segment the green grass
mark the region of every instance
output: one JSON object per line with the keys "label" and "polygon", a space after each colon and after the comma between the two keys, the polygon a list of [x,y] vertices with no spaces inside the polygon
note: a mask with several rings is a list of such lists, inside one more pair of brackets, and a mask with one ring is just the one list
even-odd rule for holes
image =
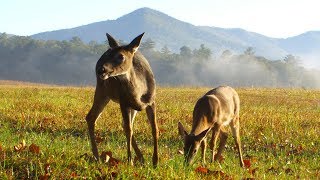
{"label": "green grass", "polygon": [[[239,167],[237,153],[234,148],[234,143],[230,134],[224,155],[224,162],[202,165],[210,170],[210,173],[204,174],[194,170],[201,165],[198,152],[198,161],[188,168],[183,165],[183,156],[177,152],[183,145],[182,141],[178,135],[177,124],[180,120],[190,131],[191,125],[193,108],[196,100],[204,94],[210,88],[157,88],[157,116],[159,127],[161,132],[159,141],[160,159],[159,167],[153,169],[151,160],[153,144],[151,136],[151,129],[147,121],[145,112],[138,113],[134,126],[134,133],[146,160],[146,165],[127,166],[126,161],[126,142],[124,133],[121,126],[121,117],[118,105],[111,102],[107,106],[96,125],[96,132],[103,142],[98,144],[99,152],[106,151],[111,151],[114,157],[122,162],[117,166],[111,166],[107,163],[98,163],[92,162],[86,153],[91,157],[91,150],[87,134],[87,126],[84,119],[92,104],[94,89],[90,88],[52,87],[48,86],[1,85],[0,90],[0,179],[37,179],[47,173],[54,179],[84,178],[89,179],[107,179],[111,178],[124,179],[205,179],[219,178],[217,172],[223,172],[221,179],[229,178],[234,179],[254,178],[259,179],[320,179],[320,91],[314,90],[292,89],[260,89],[247,88],[237,89],[241,100],[240,122],[243,151],[245,158],[251,162],[251,166],[248,170]],[[26,149],[16,152],[13,147],[24,140],[26,144]],[[33,153],[27,148],[33,143],[40,147],[40,154]],[[210,151],[207,149],[208,163]]]}

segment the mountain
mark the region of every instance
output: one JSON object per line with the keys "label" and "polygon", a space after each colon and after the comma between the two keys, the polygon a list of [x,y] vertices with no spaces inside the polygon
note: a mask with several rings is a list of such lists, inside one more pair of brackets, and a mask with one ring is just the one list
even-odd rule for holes
{"label": "mountain", "polygon": [[227,49],[231,50],[236,53],[242,52],[249,47],[253,47],[257,55],[264,56],[273,59],[281,59],[288,54],[299,55],[303,55],[320,51],[320,31],[307,32],[298,36],[282,39],[272,38],[256,33],[236,28],[228,29],[204,26],[196,26],[189,23],[178,20],[163,13],[149,8],[142,8],[136,10],[117,19],[98,22],[69,29],[65,29],[48,32],[43,32],[38,34],[32,35],[33,38],[47,40],[68,40],[75,36],[80,37],[83,41],[88,42],[92,40],[99,42],[103,42],[106,40],[105,33],[108,32],[116,38],[128,42],[142,32],[146,32],[144,39],[151,38],[156,44],[156,48],[160,49],[165,46],[175,52],[179,52],[179,50],[183,45],[190,47],[191,49],[198,48],[203,44],[208,47],[217,55]]}
{"label": "mountain", "polygon": [[282,47],[291,52],[295,52],[299,54],[306,54],[312,52],[318,52],[320,49],[320,32],[318,31],[311,31],[307,32],[298,36],[291,37],[286,39],[280,39],[279,42],[281,46]]}
{"label": "mountain", "polygon": [[4,32],[2,34],[0,31],[0,35],[5,34],[8,38],[13,36],[17,36],[13,34],[8,34]]}

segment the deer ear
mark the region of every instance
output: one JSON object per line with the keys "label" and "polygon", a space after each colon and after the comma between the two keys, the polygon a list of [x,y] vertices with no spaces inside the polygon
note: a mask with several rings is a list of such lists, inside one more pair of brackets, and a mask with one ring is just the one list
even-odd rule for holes
{"label": "deer ear", "polygon": [[142,37],[144,34],[143,32],[142,34],[141,34],[131,41],[131,42],[128,46],[129,50],[133,52],[134,53],[138,50]]}
{"label": "deer ear", "polygon": [[208,129],[202,132],[195,137],[197,141],[200,141],[204,139],[210,130],[212,128],[208,128]]}
{"label": "deer ear", "polygon": [[113,48],[117,47],[120,45],[118,43],[110,34],[106,33],[106,34],[108,41],[110,47]]}
{"label": "deer ear", "polygon": [[185,138],[188,134],[181,123],[182,122],[178,122],[178,131],[180,136],[184,139],[185,139]]}

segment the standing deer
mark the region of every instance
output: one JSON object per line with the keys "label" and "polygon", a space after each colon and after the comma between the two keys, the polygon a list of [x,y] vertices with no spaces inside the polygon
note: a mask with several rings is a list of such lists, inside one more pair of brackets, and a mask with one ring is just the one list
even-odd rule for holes
{"label": "standing deer", "polygon": [[93,103],[92,107],[86,117],[93,155],[99,161],[99,156],[94,131],[95,127],[95,123],[104,108],[110,100],[119,103],[123,119],[122,124],[127,140],[127,149],[128,163],[133,164],[131,153],[133,147],[138,159],[142,163],[144,163],[144,159],[133,135],[133,124],[137,111],[146,110],[148,119],[151,125],[154,144],[153,161],[155,167],[158,163],[158,138],[159,134],[156,119],[155,94],[155,79],[149,64],[142,54],[137,51],[142,37],[144,33],[136,37],[130,44],[121,46],[118,43],[112,36],[107,33],[107,37],[110,48],[101,56],[96,65],[95,71],[97,80]]}
{"label": "standing deer", "polygon": [[[205,153],[207,144],[206,141],[207,134],[212,130],[212,138],[210,144],[212,151],[212,161],[219,159],[223,150],[225,146],[228,135],[227,133],[226,126],[230,125],[235,142],[236,146],[238,150],[240,162],[240,166],[243,167],[244,165],[241,149],[240,137],[239,130],[239,118],[240,102],[239,97],[236,91],[230,87],[226,86],[221,86],[211,90],[198,100],[194,108],[193,115],[193,120],[192,129],[189,135],[179,121],[178,126],[179,134],[183,137],[184,141],[184,149],[185,161],[188,165],[192,162],[200,146],[201,146],[202,150],[202,160],[205,164]],[[215,156],[215,150],[217,139],[220,133],[220,141],[218,151]]]}

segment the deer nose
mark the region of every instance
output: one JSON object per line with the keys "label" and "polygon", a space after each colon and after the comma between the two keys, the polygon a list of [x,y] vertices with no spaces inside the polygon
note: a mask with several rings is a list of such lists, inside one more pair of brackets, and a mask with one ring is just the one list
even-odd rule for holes
{"label": "deer nose", "polygon": [[101,75],[101,74],[105,73],[105,69],[102,65],[102,67],[98,68],[97,73]]}

